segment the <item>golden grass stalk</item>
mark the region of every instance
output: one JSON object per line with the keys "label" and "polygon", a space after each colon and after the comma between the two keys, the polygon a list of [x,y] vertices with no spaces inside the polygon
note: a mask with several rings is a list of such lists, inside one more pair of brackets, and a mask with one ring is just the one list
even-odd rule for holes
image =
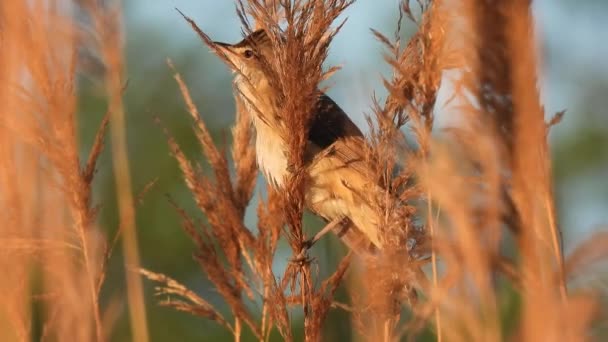
{"label": "golden grass stalk", "polygon": [[[62,340],[70,339],[103,341],[105,339],[100,312],[99,290],[104,277],[104,237],[95,224],[96,209],[91,203],[92,181],[97,159],[101,152],[107,119],[101,125],[94,145],[85,164],[79,157],[79,147],[76,129],[76,38],[80,28],[65,10],[71,3],[66,2],[61,6],[51,6],[41,1],[29,2],[3,2],[0,6],[2,29],[2,68],[0,84],[3,101],[0,128],[3,134],[1,175],[3,212],[10,228],[1,230],[3,245],[2,266],[10,262],[9,278],[5,284],[14,288],[15,294],[5,307],[8,319],[7,340],[27,340],[33,337],[29,309],[31,301],[43,310],[42,338]],[[42,281],[37,290],[30,289],[31,277]],[[37,18],[40,20],[22,20],[22,18]]]}
{"label": "golden grass stalk", "polygon": [[[4,223],[0,228],[0,233],[3,240],[14,239],[23,243],[2,243],[2,246],[23,246],[22,252],[2,248],[3,256],[0,260],[0,272],[6,276],[0,284],[0,289],[5,295],[0,298],[0,339],[7,341],[23,341],[32,339],[29,327],[31,323],[30,312],[31,307],[29,269],[32,259],[31,253],[26,253],[33,247],[29,240],[33,235],[35,220],[27,220],[35,211],[32,195],[38,185],[36,181],[29,182],[19,181],[18,175],[37,181],[37,160],[17,138],[5,123],[6,117],[11,115],[11,111],[18,107],[18,101],[13,95],[12,85],[18,77],[23,51],[18,48],[18,39],[9,39],[9,34],[14,35],[19,32],[16,22],[7,20],[20,10],[3,2],[0,6],[0,19],[3,23],[0,43],[4,47],[0,52],[0,116],[0,166],[0,207],[5,208],[0,215]],[[17,162],[22,171],[18,173]],[[28,158],[20,157],[25,154]]]}
{"label": "golden grass stalk", "polygon": [[[117,7],[98,8],[96,2],[75,2],[67,1],[4,2],[0,4],[1,40],[0,96],[2,100],[0,123],[2,138],[0,177],[1,186],[0,201],[3,205],[2,220],[12,224],[0,230],[2,245],[1,267],[9,267],[5,293],[9,294],[0,316],[2,340],[27,340],[35,338],[58,340],[105,341],[117,311],[112,304],[102,318],[99,294],[105,278],[105,268],[111,249],[96,224],[97,207],[92,204],[92,184],[110,115],[114,118],[114,144],[119,192],[125,201],[121,201],[121,230],[125,232],[127,264],[138,266],[136,241],[133,229],[134,215],[129,184],[122,105],[122,62]],[[88,45],[93,46],[97,43],[104,58],[110,102],[108,114],[103,118],[88,156],[81,160],[76,121],[78,50]],[[139,341],[148,340],[140,278],[129,271],[129,281],[134,338]],[[42,311],[41,336],[32,336],[34,327],[29,309],[33,305]],[[85,30],[77,21],[80,6],[87,10],[93,24]]]}
{"label": "golden grass stalk", "polygon": [[131,270],[140,268],[140,261],[135,218],[135,212],[127,146],[127,138],[125,114],[122,98],[125,81],[124,77],[122,28],[121,19],[121,2],[117,1],[103,7],[94,1],[86,1],[85,5],[93,21],[93,25],[99,36],[99,50],[106,68],[105,79],[106,89],[108,96],[111,127],[112,154],[119,213],[119,229],[121,233],[127,282],[127,294],[132,331],[134,340],[144,342],[149,340],[142,280],[137,273]]}

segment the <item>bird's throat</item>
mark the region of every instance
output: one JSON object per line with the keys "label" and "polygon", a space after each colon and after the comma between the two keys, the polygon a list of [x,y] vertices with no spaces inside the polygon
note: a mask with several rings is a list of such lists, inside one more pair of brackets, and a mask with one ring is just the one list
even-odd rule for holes
{"label": "bird's throat", "polygon": [[256,128],[256,157],[259,168],[263,173],[267,181],[272,185],[277,187],[281,187],[286,177],[289,173],[287,165],[288,165],[286,154],[286,143],[280,136],[257,118],[254,118],[254,124]]}

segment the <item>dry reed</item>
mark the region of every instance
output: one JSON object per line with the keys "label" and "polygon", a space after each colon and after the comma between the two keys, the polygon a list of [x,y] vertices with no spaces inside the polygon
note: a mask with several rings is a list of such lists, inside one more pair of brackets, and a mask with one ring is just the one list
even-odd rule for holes
{"label": "dry reed", "polygon": [[127,145],[125,113],[122,98],[125,82],[124,75],[123,48],[121,14],[121,1],[110,1],[104,4],[94,1],[85,1],[83,5],[90,15],[93,28],[99,37],[98,48],[106,70],[105,75],[106,90],[109,100],[109,111],[111,119],[111,138],[114,173],[116,177],[116,189],[119,212],[119,231],[122,236],[124,259],[127,282],[127,294],[131,324],[134,340],[144,342],[149,340],[142,280],[133,269],[137,270],[140,266],[139,250],[135,222],[135,211]]}
{"label": "dry reed", "polygon": [[[2,204],[1,261],[3,274],[9,275],[2,285],[3,290],[0,338],[4,341],[51,340],[106,341],[111,326],[102,318],[112,316],[101,307],[100,294],[105,278],[105,270],[111,247],[96,222],[98,207],[92,203],[92,185],[110,116],[114,116],[122,94],[122,82],[111,75],[119,75],[121,68],[117,63],[122,47],[106,43],[115,40],[120,27],[111,21],[116,19],[118,13],[107,8],[96,8],[92,2],[52,1],[17,2],[0,3],[1,51],[2,68],[0,81],[2,104],[0,127],[2,132],[0,200]],[[77,73],[84,70],[79,67],[79,51],[98,43],[104,53],[102,58],[112,95],[112,103],[100,124],[89,154],[81,159],[81,148],[77,132]],[[40,323],[34,322],[30,308],[40,311]],[[88,27],[86,18],[99,21],[97,26]],[[124,145],[116,144],[116,152],[126,149]],[[101,42],[94,39],[100,36],[106,38]],[[135,307],[141,313],[145,313],[142,307]],[[132,281],[142,283],[137,276]],[[112,31],[110,37],[103,34]]]}

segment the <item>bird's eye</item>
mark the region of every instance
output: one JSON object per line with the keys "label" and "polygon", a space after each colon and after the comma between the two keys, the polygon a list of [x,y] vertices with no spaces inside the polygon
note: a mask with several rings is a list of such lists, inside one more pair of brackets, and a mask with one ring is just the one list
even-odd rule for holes
{"label": "bird's eye", "polygon": [[245,50],[243,53],[244,57],[248,59],[254,56],[254,54],[252,50]]}

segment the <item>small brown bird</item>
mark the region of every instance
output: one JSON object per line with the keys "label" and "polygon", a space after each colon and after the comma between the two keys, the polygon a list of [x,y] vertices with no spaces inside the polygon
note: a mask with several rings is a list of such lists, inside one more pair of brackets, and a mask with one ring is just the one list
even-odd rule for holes
{"label": "small brown bird", "polygon": [[[361,131],[331,98],[319,91],[317,106],[311,123],[306,149],[306,166],[309,178],[305,196],[306,205],[309,210],[329,222],[328,228],[347,222],[344,227],[363,233],[376,248],[381,249],[383,244],[378,231],[379,216],[370,203],[372,195],[379,195],[382,190],[373,176],[365,159],[366,143]],[[236,75],[234,81],[236,96],[240,96],[252,118],[256,133],[255,143],[257,162],[267,181],[277,188],[281,188],[290,172],[287,159],[287,144],[281,126],[279,100],[271,88],[269,79],[264,71],[263,64],[271,59],[272,45],[270,38],[264,30],[257,30],[237,44],[214,42],[214,50],[231,68]]]}

